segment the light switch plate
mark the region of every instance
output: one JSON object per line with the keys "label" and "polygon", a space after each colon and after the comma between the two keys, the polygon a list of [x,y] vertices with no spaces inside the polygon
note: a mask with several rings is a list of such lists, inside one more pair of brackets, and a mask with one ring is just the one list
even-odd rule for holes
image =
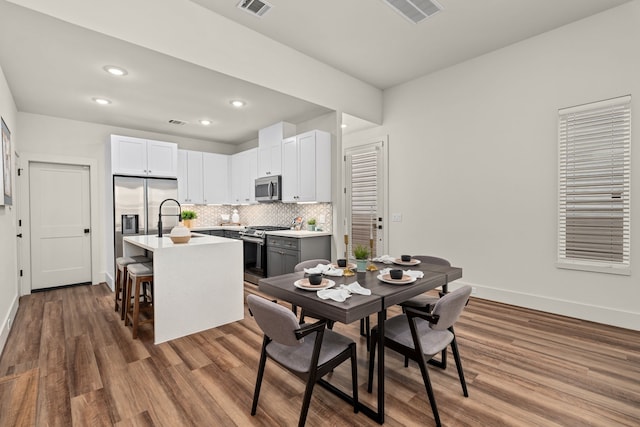
{"label": "light switch plate", "polygon": [[392,222],[402,222],[402,213],[393,213],[392,216]]}

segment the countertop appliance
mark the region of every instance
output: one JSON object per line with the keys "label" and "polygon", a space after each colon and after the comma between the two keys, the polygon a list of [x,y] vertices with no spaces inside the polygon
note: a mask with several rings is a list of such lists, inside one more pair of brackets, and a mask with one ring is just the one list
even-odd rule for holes
{"label": "countertop appliance", "polygon": [[244,257],[243,261],[244,267],[244,280],[251,283],[257,284],[260,278],[267,277],[268,266],[267,263],[266,231],[286,230],[290,227],[282,226],[249,226],[244,231],[240,231],[241,240],[243,240],[243,249]]}
{"label": "countertop appliance", "polygon": [[[114,227],[114,250],[115,258],[122,256],[123,246],[122,240],[123,234],[128,236],[137,235],[158,235],[157,223],[159,216],[159,207],[164,199],[177,199],[177,179],[148,178],[121,176],[113,176],[113,185]],[[171,230],[178,222],[179,206],[172,204],[163,206],[163,232],[168,235]],[[169,214],[173,216],[164,216]]]}
{"label": "countertop appliance", "polygon": [[271,202],[280,201],[282,197],[281,186],[281,175],[271,176],[257,178],[255,181],[255,200],[259,202]]}

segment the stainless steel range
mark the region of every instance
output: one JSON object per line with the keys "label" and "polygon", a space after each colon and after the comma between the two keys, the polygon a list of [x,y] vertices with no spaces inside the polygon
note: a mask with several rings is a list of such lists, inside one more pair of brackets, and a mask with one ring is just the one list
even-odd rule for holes
{"label": "stainless steel range", "polygon": [[244,280],[252,283],[257,284],[260,278],[267,277],[268,268],[267,263],[266,231],[286,230],[290,227],[282,226],[251,226],[240,232],[241,239],[244,243]]}

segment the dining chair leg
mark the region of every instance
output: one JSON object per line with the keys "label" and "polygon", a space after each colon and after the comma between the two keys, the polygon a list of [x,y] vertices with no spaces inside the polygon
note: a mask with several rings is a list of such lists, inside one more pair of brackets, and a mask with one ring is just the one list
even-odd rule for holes
{"label": "dining chair leg", "polygon": [[454,335],[454,338],[451,344],[453,354],[457,369],[459,377],[463,391],[463,395],[468,398],[468,392],[462,366],[460,357],[456,340]]}
{"label": "dining chair leg", "polygon": [[268,339],[265,335],[263,342],[260,359],[257,377],[251,413],[252,416],[256,414],[257,407],[260,393],[261,385],[265,368],[267,355],[266,354],[266,346],[268,342]]}
{"label": "dining chair leg", "polygon": [[350,345],[351,353],[352,380],[353,401],[354,407],[354,413],[358,413],[359,409],[358,408],[358,388],[357,365],[357,354],[355,342]]}
{"label": "dining chair leg", "polygon": [[375,353],[378,337],[377,330],[373,330],[370,337],[371,345],[369,360],[368,383],[367,389],[368,393],[372,393],[372,388],[373,376],[375,361]]}
{"label": "dining chair leg", "polygon": [[312,372],[309,378],[308,378],[303,399],[303,401],[298,427],[304,427],[310,404],[311,397],[316,380],[314,373]]}
{"label": "dining chair leg", "polygon": [[422,374],[423,380],[427,393],[436,424],[436,426],[440,427],[441,424],[433,390],[428,372],[428,368],[423,355],[419,356],[418,364],[420,368]]}

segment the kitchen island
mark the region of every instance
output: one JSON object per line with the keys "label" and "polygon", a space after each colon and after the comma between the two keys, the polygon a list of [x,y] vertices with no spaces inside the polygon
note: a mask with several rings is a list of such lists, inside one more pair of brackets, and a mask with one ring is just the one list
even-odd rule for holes
{"label": "kitchen island", "polygon": [[239,320],[244,317],[243,298],[243,246],[240,240],[204,235],[193,235],[189,242],[184,244],[174,244],[168,236],[161,237],[146,235],[125,237],[123,241],[123,256],[146,255],[153,258],[154,278],[154,343],[158,344],[170,340]]}

